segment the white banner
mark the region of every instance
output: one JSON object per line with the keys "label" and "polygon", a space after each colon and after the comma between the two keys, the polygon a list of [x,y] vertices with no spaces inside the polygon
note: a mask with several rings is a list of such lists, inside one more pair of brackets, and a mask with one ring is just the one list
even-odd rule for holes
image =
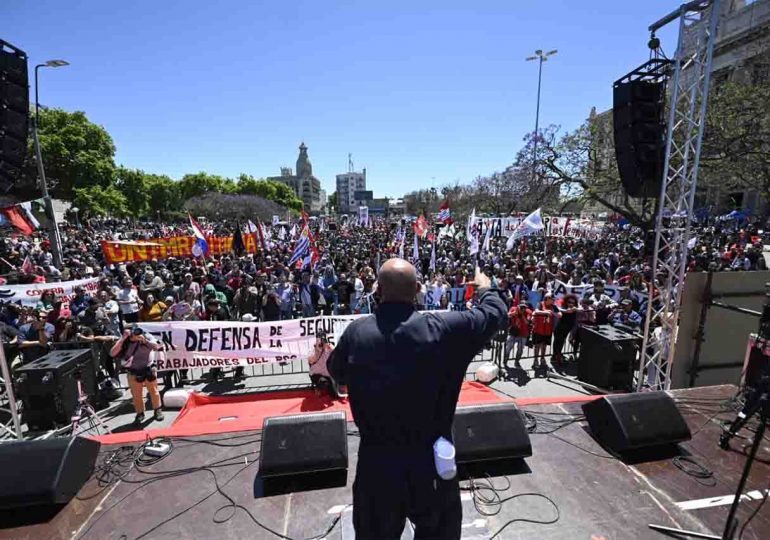
{"label": "white banner", "polygon": [[[593,240],[598,240],[601,236],[605,224],[599,221],[580,219],[576,219],[558,216],[543,216],[544,231],[547,236],[582,238]],[[490,226],[492,237],[511,237],[524,217],[507,217],[499,218],[469,217],[468,224],[468,230],[475,224],[479,229],[480,235],[485,235]]]}
{"label": "white banner", "polygon": [[[593,284],[581,285],[570,285],[556,279],[554,286],[553,294],[556,298],[560,298],[569,293],[573,294],[581,298],[587,294],[593,293]],[[621,292],[629,288],[624,286],[606,284],[603,292],[615,302],[619,302],[621,298]],[[647,292],[640,292],[632,290],[630,293],[630,298],[639,304],[641,313],[645,311],[648,298]]]}
{"label": "white banner", "polygon": [[206,321],[142,323],[138,325],[164,345],[166,359],[158,359],[158,371],[182,369],[244,366],[274,362],[285,362],[307,358],[312,350],[319,330],[326,332],[328,341],[333,345],[348,325],[355,319],[366,315],[329,316],[258,323],[219,321]]}
{"label": "white banner", "polygon": [[98,287],[99,278],[89,278],[85,279],[54,283],[37,283],[18,285],[0,285],[0,302],[5,302],[20,303],[25,306],[35,306],[39,301],[44,291],[53,291],[63,302],[65,306],[74,295],[74,290],[77,286],[85,288],[87,293],[93,293]]}

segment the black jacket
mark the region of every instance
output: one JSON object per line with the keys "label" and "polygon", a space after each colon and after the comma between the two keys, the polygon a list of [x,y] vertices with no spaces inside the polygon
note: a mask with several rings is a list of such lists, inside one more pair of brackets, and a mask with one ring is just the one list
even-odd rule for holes
{"label": "black jacket", "polygon": [[507,311],[497,292],[489,290],[482,293],[478,307],[467,311],[435,313],[418,313],[411,304],[380,304],[375,315],[356,320],[345,330],[331,356],[328,367],[335,380],[348,385],[352,411],[361,436],[361,446],[430,447],[438,436],[450,437],[455,408],[467,366],[496,331],[507,323]]}

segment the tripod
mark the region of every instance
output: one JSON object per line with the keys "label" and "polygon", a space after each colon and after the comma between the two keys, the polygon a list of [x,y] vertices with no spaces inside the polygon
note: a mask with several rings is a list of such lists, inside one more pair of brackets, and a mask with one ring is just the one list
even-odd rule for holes
{"label": "tripod", "polygon": [[656,525],[648,525],[653,529],[666,534],[716,540],[732,540],[735,536],[739,521],[735,517],[749,475],[759,447],[763,439],[767,422],[770,415],[770,375],[764,375],[757,387],[748,390],[746,402],[729,429],[720,436],[719,444],[721,448],[728,449],[730,441],[755,415],[759,415],[759,424],[753,438],[752,445],[742,472],[726,522],[722,536],[718,536]]}
{"label": "tripod", "polygon": [[749,390],[746,402],[743,408],[732,423],[730,429],[721,435],[719,443],[721,448],[728,449],[730,440],[742,429],[751,418],[758,414],[759,418],[759,424],[753,438],[751,449],[745,464],[727,520],[722,539],[733,539],[739,521],[734,517],[760,444],[763,439],[770,411],[770,375],[764,375],[755,389]]}
{"label": "tripod", "polygon": [[98,434],[102,428],[106,434],[111,432],[102,421],[88,400],[88,396],[83,392],[80,374],[75,374],[78,392],[78,405],[71,418],[71,431],[73,436],[78,435],[78,430],[83,423],[87,422],[87,427],[83,430],[96,430]]}

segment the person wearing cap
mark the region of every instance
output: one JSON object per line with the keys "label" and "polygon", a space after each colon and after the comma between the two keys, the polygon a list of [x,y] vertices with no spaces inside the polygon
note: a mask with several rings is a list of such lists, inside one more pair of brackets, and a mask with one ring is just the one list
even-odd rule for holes
{"label": "person wearing cap", "polygon": [[201,288],[199,283],[193,280],[193,276],[191,272],[186,272],[183,278],[183,283],[180,287],[181,292],[185,293],[188,291],[192,291],[194,297],[199,299],[201,292]]}
{"label": "person wearing cap", "polygon": [[83,287],[77,286],[74,290],[74,297],[70,301],[69,305],[72,315],[76,317],[82,312],[87,309],[91,297],[87,295]]}
{"label": "person wearing cap", "polygon": [[614,326],[617,326],[634,331],[640,328],[642,321],[641,315],[633,310],[633,302],[629,299],[623,299],[620,304],[620,308],[615,310],[609,322]]}
{"label": "person wearing cap", "polygon": [[322,330],[317,332],[313,351],[308,358],[310,378],[316,394],[319,397],[324,390],[336,395],[334,380],[329,372],[327,364],[329,358],[333,350],[332,346],[329,342],[325,331]]}
{"label": "person wearing cap", "polygon": [[258,320],[258,316],[260,309],[260,300],[257,289],[249,284],[248,280],[242,279],[233,299],[232,307],[233,317],[240,318],[247,314],[254,315]]}
{"label": "person wearing cap", "polygon": [[162,344],[149,340],[142,329],[136,325],[132,328],[124,330],[122,336],[113,346],[110,351],[111,356],[120,361],[121,366],[127,370],[129,386],[136,415],[133,425],[138,428],[145,420],[145,406],[143,389],[147,388],[154,412],[153,418],[157,421],[163,420],[160,397],[157,382],[157,371],[155,361],[155,352],[162,350]]}
{"label": "person wearing cap", "polygon": [[593,285],[593,290],[584,295],[592,299],[594,308],[596,312],[596,321],[597,325],[607,324],[612,311],[616,306],[615,302],[604,292],[604,281],[600,279],[595,279]]}
{"label": "person wearing cap", "polygon": [[[215,296],[209,296],[206,301],[205,310],[202,317],[202,320],[213,321],[227,321],[232,320],[227,306],[221,304],[220,300]],[[211,368],[210,373],[211,379],[219,379],[222,375],[222,368]],[[236,368],[236,376],[240,376],[243,372],[243,368]]]}

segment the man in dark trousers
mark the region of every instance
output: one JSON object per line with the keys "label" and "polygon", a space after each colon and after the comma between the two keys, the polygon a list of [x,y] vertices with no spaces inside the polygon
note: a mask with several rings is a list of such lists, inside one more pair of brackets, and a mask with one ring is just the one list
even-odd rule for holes
{"label": "man in dark trousers", "polygon": [[419,288],[415,268],[404,259],[389,259],[380,269],[377,286],[381,301],[375,316],[356,320],[345,330],[331,356],[328,367],[335,380],[347,385],[353,414],[360,433],[357,474],[353,490],[353,520],[357,539],[400,539],[407,516],[415,527],[415,539],[460,539],[462,514],[458,479],[443,480],[436,473],[432,446],[440,436],[452,441],[451,429],[460,388],[467,366],[484,345],[507,320],[507,311],[497,292],[490,289],[490,280],[477,269],[475,283],[479,293],[479,304],[470,311],[421,314],[414,309],[414,299]]}

